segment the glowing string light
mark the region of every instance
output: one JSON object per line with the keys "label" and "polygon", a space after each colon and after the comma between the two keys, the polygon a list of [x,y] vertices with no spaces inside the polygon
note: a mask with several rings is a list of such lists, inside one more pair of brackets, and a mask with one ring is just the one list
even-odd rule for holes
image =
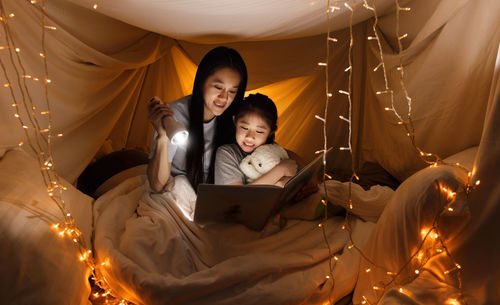
{"label": "glowing string light", "polygon": [[[96,268],[91,252],[86,246],[81,232],[78,228],[71,212],[67,210],[61,193],[68,189],[62,185],[56,172],[52,157],[51,144],[52,121],[50,113],[50,104],[48,100],[48,85],[52,82],[48,75],[45,46],[45,30],[56,30],[56,27],[45,25],[45,2],[41,0],[42,35],[42,51],[39,55],[43,60],[45,75],[44,80],[46,110],[40,113],[48,117],[48,127],[41,127],[34,111],[36,109],[25,81],[31,79],[36,81],[40,80],[26,73],[20,57],[21,48],[11,48],[15,43],[6,19],[3,2],[0,2],[0,7],[3,32],[7,45],[0,46],[0,50],[7,50],[13,68],[17,77],[17,85],[21,88],[22,102],[15,102],[11,105],[16,111],[14,115],[19,121],[21,126],[25,132],[25,138],[28,145],[37,154],[43,180],[47,188],[47,194],[59,208],[63,216],[62,220],[51,226],[61,238],[68,236],[80,252],[80,258],[91,270],[96,284],[104,290],[106,296],[112,296],[106,280]],[[3,61],[0,61],[0,65],[7,81],[5,87],[9,89],[13,100],[18,100],[12,88],[11,82]],[[122,298],[111,298],[105,303],[127,304],[126,300]],[[24,122],[19,110],[20,105],[24,107],[30,126]],[[10,13],[9,17],[14,18],[16,14]],[[58,133],[56,137],[62,137],[63,133]],[[21,141],[18,145],[22,146],[25,142]],[[30,2],[35,5],[36,0]],[[28,134],[30,130],[32,134]]]}

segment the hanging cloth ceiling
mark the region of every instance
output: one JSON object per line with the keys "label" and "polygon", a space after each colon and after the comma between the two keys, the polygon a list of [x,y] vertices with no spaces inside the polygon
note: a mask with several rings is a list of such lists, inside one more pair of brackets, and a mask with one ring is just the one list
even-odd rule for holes
{"label": "hanging cloth ceiling", "polygon": [[[185,0],[171,0],[167,1],[151,0],[107,0],[103,1],[89,0],[69,0],[77,5],[91,9],[97,5],[95,10],[102,14],[143,29],[181,40],[199,43],[214,44],[241,41],[251,41],[285,39],[304,37],[325,33],[327,27],[326,23],[326,1],[311,0],[307,1],[299,0],[213,0],[209,1]],[[341,14],[337,12],[331,30],[335,30],[347,27],[349,23],[350,13],[344,6],[344,1],[337,1],[336,5],[342,7]],[[394,9],[394,0],[377,0],[377,11],[380,16]],[[373,17],[372,13],[367,10],[360,10],[355,16],[353,22],[358,23]],[[412,1],[400,1],[402,5]],[[357,5],[362,6],[361,0]],[[325,18],[317,18],[324,15]]]}

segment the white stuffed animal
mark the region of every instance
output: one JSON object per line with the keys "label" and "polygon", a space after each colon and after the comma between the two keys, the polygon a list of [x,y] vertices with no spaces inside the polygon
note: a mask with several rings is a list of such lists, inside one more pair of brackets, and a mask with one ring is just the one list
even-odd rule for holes
{"label": "white stuffed animal", "polygon": [[269,171],[283,160],[289,158],[287,153],[285,149],[278,145],[279,144],[266,144],[262,145],[257,148],[249,155],[244,158],[240,163],[240,168],[243,172],[247,178],[247,182],[251,182],[257,179]]}

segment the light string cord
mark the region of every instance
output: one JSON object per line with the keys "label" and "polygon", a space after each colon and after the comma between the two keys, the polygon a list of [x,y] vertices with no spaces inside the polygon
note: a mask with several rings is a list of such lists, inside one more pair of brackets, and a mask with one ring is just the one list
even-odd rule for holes
{"label": "light string cord", "polygon": [[[47,154],[42,147],[49,142],[44,136],[44,133],[50,131],[50,127],[45,129],[41,128],[35,112],[36,108],[29,92],[27,84],[27,79],[33,79],[37,81],[39,79],[27,74],[19,54],[22,51],[16,47],[14,53],[11,46],[16,45],[10,29],[7,24],[7,19],[5,10],[2,1],[1,5],[3,30],[6,38],[7,48],[11,64],[15,71],[19,88],[21,93],[22,99],[21,103],[14,102],[12,105],[16,110],[15,116],[21,124],[25,132],[25,137],[32,151],[36,153],[38,162],[43,164],[40,168],[46,172],[42,172],[42,177],[50,195],[53,196],[56,189],[62,192],[63,187],[56,175],[50,175],[53,173],[48,169],[54,165],[50,151]],[[33,144],[28,132],[29,127],[23,123],[19,109],[19,104],[23,105],[32,127],[37,148]],[[2,69],[8,82],[8,86],[13,100],[17,101],[5,67],[2,62]],[[67,215],[69,212],[65,210],[64,203],[57,205],[63,215]],[[51,82],[46,76],[45,81],[45,90],[47,93],[47,84]],[[22,71],[22,75],[19,71],[14,59],[13,53],[17,59],[17,63]],[[46,111],[41,113],[50,115],[50,111]],[[12,12],[9,17],[13,18],[15,16]],[[44,58],[44,53],[39,54]],[[44,147],[50,148],[50,145]],[[41,29],[45,30],[45,26]],[[20,146],[24,143],[20,142]],[[63,202],[62,196],[60,199]],[[68,219],[64,216],[67,222]],[[40,142],[40,138],[43,143]]]}
{"label": "light string cord", "polygon": [[[46,9],[45,4],[45,0],[42,0],[41,4],[42,6],[42,11],[41,18],[42,28],[41,43],[42,53],[40,54],[43,60],[44,68],[44,77],[46,84],[50,83],[47,60],[46,55],[47,54],[46,49],[45,41],[46,29],[46,15],[45,13]],[[50,157],[52,155],[52,140],[51,142],[52,134],[52,114],[49,101],[48,86],[45,84],[44,89],[45,104],[47,111],[48,124],[47,145],[47,149]],[[53,166],[55,172],[55,163]],[[57,180],[58,178],[57,174],[56,176]]]}
{"label": "light string cord", "polygon": [[390,94],[390,107],[385,108],[386,111],[390,111],[398,118],[398,124],[403,126],[405,128],[406,134],[410,139],[412,145],[418,153],[419,157],[426,163],[429,165],[436,166],[439,164],[445,164],[459,166],[463,171],[470,172],[467,168],[458,163],[452,164],[443,161],[437,154],[426,152],[416,144],[415,130],[412,118],[412,99],[409,95],[404,80],[405,73],[403,63],[402,65],[403,51],[402,40],[408,36],[406,33],[400,36],[400,11],[409,11],[412,9],[408,7],[401,7],[398,0],[395,0],[396,10],[396,34],[398,46],[398,53],[399,63],[397,70],[399,73],[399,82],[407,102],[407,115],[408,121],[405,121],[400,113],[396,110],[395,103],[394,91],[389,87],[387,73],[387,69],[384,58],[380,36],[377,29],[378,23],[378,16],[376,8],[375,0],[372,0],[371,7],[366,0],[363,0],[363,6],[367,9],[373,12],[374,20],[372,27],[374,36],[368,36],[368,40],[376,40],[379,53],[379,63],[373,70],[375,73],[380,67],[382,69],[384,80],[384,91],[376,91],[376,95],[386,94]]}
{"label": "light string cord", "polygon": [[[403,50],[401,40],[407,37],[407,34],[399,35],[400,11],[409,11],[410,8],[401,7],[398,0],[396,0],[396,34],[398,42],[398,53],[400,62],[398,67],[400,83],[402,89],[408,105],[408,122],[405,122],[395,108],[394,103],[394,95],[393,90],[389,89],[386,70],[381,43],[377,30],[378,17],[376,11],[375,0],[372,1],[372,6],[369,6],[366,0],[364,0],[364,7],[374,12],[374,18],[373,29],[375,37],[368,37],[368,40],[376,39],[379,50],[380,58],[380,63],[375,67],[374,72],[381,66],[384,73],[385,91],[377,91],[377,95],[380,94],[389,93],[391,98],[391,108],[385,108],[385,110],[392,111],[399,120],[398,124],[403,125],[405,128],[412,144],[419,153],[419,156],[427,163],[434,167],[438,164],[449,164],[442,161],[440,157],[432,153],[426,153],[416,145],[414,127],[411,117],[412,101],[408,94],[404,81],[404,70],[402,62],[402,54]],[[385,284],[382,292],[376,303],[379,303],[387,287],[391,285],[401,273],[414,259],[420,252],[428,236],[433,230],[438,231],[439,223],[441,216],[439,213],[432,227],[426,234],[418,248],[410,258],[397,273],[387,272],[389,274],[394,275],[393,279],[388,283]],[[446,270],[444,274],[457,270],[457,279],[459,283],[457,288],[459,292],[460,299],[465,302],[461,289],[462,285],[461,276],[461,270],[460,266],[452,256],[440,235],[436,233],[435,235],[445,253],[449,258],[455,267],[450,270]],[[470,182],[471,173],[463,166],[458,163],[452,164],[468,172],[467,182],[464,188],[466,195],[473,189],[479,185],[479,179],[472,188]],[[448,198],[454,198],[456,194],[443,186],[442,190],[448,194]],[[451,203],[446,206],[447,211],[452,212]],[[363,304],[367,303],[372,304],[363,296]],[[361,254],[370,264],[375,265],[365,257],[366,255]],[[435,161],[429,161],[429,157],[433,157]],[[424,266],[430,257],[420,266]],[[414,273],[419,274],[419,270],[417,268]],[[379,290],[379,287],[374,286],[374,289]],[[453,299],[453,301],[459,304],[457,300]],[[400,292],[405,291],[401,287]],[[355,248],[362,253],[361,249]],[[370,268],[365,271],[369,272]]]}
{"label": "light string cord", "polygon": [[[351,158],[351,166],[352,174],[349,180],[348,189],[348,205],[349,209],[346,211],[345,222],[344,226],[348,231],[349,238],[352,242],[352,238],[350,229],[350,225],[348,225],[350,214],[353,207],[352,202],[352,184],[354,179],[360,180],[359,179],[356,173],[355,167],[355,163],[352,146],[352,92],[352,74],[353,72],[352,51],[354,43],[353,28],[353,19],[356,8],[356,0],[352,0],[352,8],[345,1],[344,6],[350,10],[349,23],[349,37],[348,62],[349,66],[343,71],[348,72],[348,94],[347,92],[349,111],[348,115],[349,117],[347,121],[349,133],[348,134],[348,146],[345,150],[349,151]],[[341,115],[340,119],[346,120]]]}
{"label": "light string cord", "polygon": [[[329,72],[328,65],[330,54],[330,42],[338,42],[337,38],[331,36],[331,29],[330,24],[331,19],[330,14],[341,8],[337,6],[337,0],[334,1],[334,5],[328,0],[327,3],[327,25],[326,48],[326,59],[324,63],[317,64],[325,67],[325,102],[324,117],[316,116],[323,124],[323,149],[315,153],[323,153],[323,185],[325,197],[322,201],[324,208],[323,222],[320,222],[319,226],[322,230],[324,240],[328,249],[329,259],[329,274],[325,277],[332,280],[331,291],[333,291],[334,285],[332,258],[338,261],[338,257],[333,254],[328,240],[324,223],[328,218],[328,190],[326,186],[326,179],[332,177],[326,173],[326,154],[328,150],[327,139],[327,122],[328,106],[333,95],[329,90]],[[348,138],[348,146],[338,148],[341,150],[348,150],[352,154],[352,147],[351,143],[352,135],[352,128],[351,124],[352,116],[352,102],[351,98],[352,90],[352,49],[354,41],[353,34],[353,15],[356,4],[355,0],[353,0],[353,7],[346,3],[343,5],[351,10],[350,21],[350,38],[348,59],[349,65],[344,71],[349,73],[348,80],[348,91],[339,90],[339,93],[347,95],[348,99],[349,110],[348,119],[340,115],[339,118],[347,122],[349,131]],[[354,162],[351,163],[353,173],[350,179],[351,182],[357,176],[354,167]],[[342,228],[346,228],[347,219],[350,213],[346,213],[346,217],[345,222]],[[332,303],[331,298],[332,293],[329,294],[329,302]],[[353,240],[349,233],[349,240]]]}
{"label": "light string cord", "polygon": [[[34,111],[33,105],[30,94],[26,93],[31,109],[29,109],[26,100],[25,91],[27,92],[26,77],[26,73],[19,58],[20,49],[15,47],[15,43],[9,28],[7,25],[8,21],[8,18],[3,5],[3,1],[0,1],[1,17],[2,26],[7,44],[3,49],[7,50],[9,54],[9,58],[15,71],[18,84],[22,98],[21,102],[17,104],[15,97],[12,105],[16,110],[15,116],[20,121],[24,130],[29,134],[27,131],[29,127],[23,123],[19,111],[19,105],[23,105],[24,108],[27,114],[33,113]],[[9,88],[13,97],[15,96],[11,82],[7,75],[6,66],[2,66],[3,70],[6,76],[7,83],[3,86]],[[25,81],[21,82],[21,75],[15,63],[14,55],[11,47],[14,46],[15,55],[23,71],[22,77]],[[39,126],[37,118],[30,115],[27,116],[32,126]],[[38,137],[35,137],[36,143],[39,152],[43,150]],[[9,19],[14,17],[13,13],[9,14]],[[37,151],[32,145],[31,147],[33,151]]]}
{"label": "light string cord", "polygon": [[[380,62],[374,70],[374,72],[382,66],[384,74],[385,91],[378,91],[376,95],[390,93],[391,107],[384,110],[391,110],[399,120],[398,124],[403,125],[405,128],[413,146],[417,149],[421,158],[427,163],[435,167],[438,164],[449,164],[442,161],[437,155],[430,153],[426,153],[416,145],[414,127],[411,118],[411,99],[408,95],[404,81],[404,69],[402,63],[402,47],[401,40],[408,36],[406,34],[399,36],[399,12],[402,10],[408,11],[411,9],[401,7],[398,2],[396,3],[397,11],[397,25],[399,57],[400,63],[397,69],[400,73],[400,83],[403,89],[408,105],[408,122],[396,111],[394,100],[394,91],[389,87],[382,47],[377,30],[378,19],[374,0],[371,6],[364,0],[364,7],[374,12],[375,20],[373,27],[375,37],[368,37],[369,41],[375,39],[379,48],[380,58]],[[449,252],[443,240],[438,233],[440,215],[438,214],[430,229],[424,235],[420,244],[410,257],[397,272],[386,271],[387,275],[391,275],[392,279],[381,287],[373,286],[374,290],[383,290],[376,302],[379,303],[385,292],[392,284],[396,282],[403,271],[417,258],[418,262],[416,265],[415,275],[407,279],[403,279],[403,283],[415,278],[430,258],[435,255],[444,252],[451,260],[455,267],[444,272],[444,275],[456,270],[460,273],[460,266],[453,258]],[[339,116],[343,120],[349,124],[349,128],[348,147],[341,147],[340,150],[349,150],[353,159],[351,140],[351,136],[352,128],[351,124],[352,114],[351,85],[352,61],[351,56],[353,43],[352,24],[352,17],[354,13],[355,5],[355,0],[353,0],[353,7],[349,6],[347,2],[343,4],[351,11],[350,24],[349,65],[344,71],[349,73],[349,87],[348,91],[339,90],[339,92],[348,96],[349,104],[349,119]],[[363,252],[354,242],[352,238],[352,229],[349,220],[351,216],[349,209],[352,209],[352,194],[351,187],[354,178],[358,179],[352,162],[353,174],[349,182],[347,209],[345,222],[342,228],[347,230],[351,244],[346,248],[350,249],[355,248],[360,254],[372,267],[365,270],[365,272],[370,272],[372,268],[380,268],[385,271],[387,269],[376,264],[370,259]],[[434,236],[441,246],[440,251],[423,259],[423,253],[421,252],[430,236]],[[457,163],[455,165],[468,172],[468,181],[464,188],[466,195],[480,183],[478,179],[475,185],[471,187],[470,181],[471,173],[464,167]],[[329,42],[338,40],[330,36],[330,22],[328,22],[327,37],[327,62],[318,64],[324,66],[328,70]],[[322,152],[326,155],[326,121],[320,117],[315,117],[323,121],[324,143],[324,150],[316,152]],[[447,194],[448,198],[454,198],[456,194],[443,186],[442,190]],[[326,74],[326,83],[327,105],[332,94],[328,92],[328,71]],[[324,226],[320,223],[323,230],[323,236],[331,254],[330,246],[327,239]],[[325,196],[326,201],[322,202],[327,206],[328,197],[326,185],[324,182]],[[371,304],[369,300],[363,295],[361,304]],[[445,207],[447,211],[453,211],[452,204],[453,200]],[[461,282],[460,275],[458,275],[459,287],[461,290]],[[323,174],[325,178],[329,177],[324,169]],[[405,290],[400,286],[399,290],[402,294]],[[327,10],[327,17],[329,21],[329,10]],[[434,157],[434,161],[429,161],[430,157]],[[333,256],[334,260],[338,260],[338,256]],[[451,299],[452,302],[459,302],[454,299]],[[330,273],[332,272],[331,263],[330,264]],[[324,219],[327,220],[327,212]],[[330,0],[327,5],[330,6]],[[463,298],[460,290],[461,298]]]}
{"label": "light string cord", "polygon": [[[42,129],[35,112],[36,108],[31,97],[26,83],[27,75],[19,54],[21,52],[17,47],[15,53],[17,62],[21,69],[24,81],[21,84],[21,80],[20,74],[13,57],[11,44],[15,46],[15,42],[5,17],[5,9],[2,2],[0,2],[0,8],[2,12],[3,24],[4,31],[8,47],[11,64],[15,70],[18,79],[18,83],[23,99],[22,103],[25,107],[26,112],[33,127],[35,140],[43,139],[48,143],[43,134],[48,132],[48,129]],[[47,154],[38,140],[37,143],[38,149],[32,145],[31,138],[26,131],[26,138],[30,144],[30,148],[37,154],[40,167],[42,171],[42,176],[48,188],[58,188],[61,192],[64,188],[59,182],[53,180],[57,175],[54,170],[54,166],[50,152],[49,150]],[[63,214],[65,221],[70,222],[73,220],[69,217],[69,212],[66,208],[63,200],[51,192],[49,192],[49,196],[56,204]],[[16,112],[15,116],[22,122],[18,107],[15,101],[16,108]],[[45,86],[46,97],[48,93],[47,84],[51,82],[46,77]],[[4,65],[2,62],[2,68],[6,78],[9,79]],[[10,90],[13,100],[16,101],[14,90]],[[29,110],[25,99],[27,95],[31,110]],[[28,129],[26,125],[22,125],[23,129]],[[50,111],[43,114],[50,114]],[[26,90],[26,96],[24,92]]]}
{"label": "light string cord", "polygon": [[[330,41],[335,41],[330,39],[330,30],[331,32],[330,21],[331,19],[330,12],[332,9],[332,14],[335,9],[330,6],[331,1],[328,0],[326,9],[327,19],[326,53],[325,61],[326,65],[324,70],[325,74],[325,101],[324,116],[322,121],[323,125],[323,137],[324,143],[322,152],[323,160],[323,181],[322,183],[324,190],[326,198],[328,198],[328,191],[326,185],[326,179],[327,175],[326,170],[326,155],[328,146],[327,143],[327,129],[328,111],[328,107],[330,100],[331,95],[329,92],[329,72],[328,65],[330,54]],[[331,299],[332,293],[334,287],[334,283],[332,259],[332,250],[327,237],[326,230],[325,226],[321,223],[318,225],[321,227],[323,238],[327,246],[328,250],[328,254],[329,274],[326,278],[332,281],[329,296],[329,302],[332,303]],[[325,201],[323,199],[324,210],[323,223],[328,219],[328,207]]]}
{"label": "light string cord", "polygon": [[[438,155],[431,153],[425,152],[416,145],[415,138],[415,131],[411,115],[412,107],[412,100],[409,96],[404,80],[404,67],[402,63],[402,57],[403,49],[401,40],[407,37],[407,34],[400,35],[400,11],[409,11],[411,8],[401,7],[399,1],[400,0],[395,0],[396,8],[396,34],[398,45],[399,61],[399,66],[398,68],[400,80],[400,85],[404,93],[408,106],[408,124],[404,124],[413,145],[417,150],[422,159],[427,163],[435,166],[439,163],[444,163]],[[467,304],[462,292],[462,271],[459,265],[448,249],[440,235],[438,235],[441,246],[444,249],[447,256],[456,267],[457,272],[458,288],[460,300],[465,304]],[[468,172],[468,179],[465,190],[467,196],[470,188],[470,172]],[[455,165],[464,170],[469,171],[458,163],[457,163]],[[427,157],[434,157],[434,162],[427,161]],[[438,215],[437,224],[439,224],[440,219],[440,215]],[[448,206],[448,211],[453,211],[453,209]],[[449,270],[445,270],[445,274],[449,274]],[[449,192],[445,187],[444,192]],[[453,196],[457,194],[452,191]]]}
{"label": "light string cord", "polygon": [[[8,25],[7,16],[3,3],[0,0],[0,5],[2,26],[6,40],[7,45],[4,49],[8,50],[10,62],[17,76],[17,81],[22,98],[21,103],[16,102],[16,96],[11,83],[5,66],[3,62],[1,64],[7,83],[3,87],[8,87],[14,103],[12,105],[16,111],[14,115],[18,120],[23,128],[26,140],[32,150],[37,156],[37,160],[42,171],[42,177],[49,190],[53,184],[60,186],[62,185],[51,182],[50,172],[43,172],[53,165],[46,157],[40,139],[46,144],[47,142],[43,136],[43,132],[47,132],[47,129],[41,129],[40,125],[35,112],[36,107],[34,105],[26,83],[26,79],[32,78],[31,75],[27,75],[19,54],[21,50],[15,47],[15,41]],[[31,124],[34,136],[35,143],[34,144],[28,132],[29,126],[24,123],[19,108],[20,103],[23,107],[28,115],[28,119]],[[19,71],[14,56],[15,56],[22,72],[22,75]],[[64,216],[68,213],[58,205]],[[12,12],[8,17],[12,19],[15,15]],[[19,146],[22,146],[24,143],[20,141]],[[15,51],[13,53],[13,45]]]}
{"label": "light string cord", "polygon": [[[13,57],[11,44],[15,46],[15,42],[8,26],[8,23],[5,17],[6,16],[5,9],[2,2],[0,0],[0,6],[2,18],[2,23],[6,39],[7,47],[5,48],[9,50],[9,57],[18,79],[18,83],[23,99],[23,101],[27,95],[31,108],[31,112],[27,107],[27,103],[24,101],[22,103],[25,107],[28,117],[33,127],[35,141],[43,137],[43,132],[47,132],[40,128],[39,122],[36,118],[35,107],[29,94],[29,91],[25,81],[27,77],[23,77],[24,81],[21,83],[20,78],[20,74]],[[15,117],[19,120],[25,132],[26,141],[28,142],[30,147],[38,156],[37,160],[39,164],[44,182],[49,189],[55,183],[51,178],[51,169],[53,168],[53,164],[47,164],[47,160],[44,157],[46,154],[39,141],[37,143],[38,148],[34,146],[28,131],[28,126],[24,125],[23,121],[19,112],[19,103],[16,102],[16,95],[10,84],[9,87],[11,95],[15,103],[13,105],[16,109]],[[49,192],[50,199],[55,202],[57,206],[61,211],[66,222],[71,222],[70,214],[65,207],[62,198],[58,198],[55,194]],[[27,75],[19,55],[20,49],[16,47],[16,59],[22,70],[23,76]],[[4,75],[10,83],[8,73],[2,60],[1,64]],[[57,188],[62,189],[65,187],[57,183]],[[15,16],[12,12],[9,16]],[[27,92],[25,97],[24,90]]]}
{"label": "light string cord", "polygon": [[[9,88],[10,94],[14,102],[12,105],[15,109],[15,115],[23,129],[26,141],[31,149],[38,155],[36,159],[40,167],[44,183],[47,187],[47,192],[50,198],[56,205],[63,215],[63,219],[52,226],[60,237],[68,236],[74,243],[80,253],[79,260],[88,266],[92,274],[92,278],[99,288],[105,290],[103,294],[93,293],[93,298],[104,297],[107,304],[131,304],[126,299],[114,297],[107,281],[94,261],[92,250],[87,247],[82,233],[79,229],[75,220],[66,206],[62,194],[67,188],[63,186],[55,170],[55,166],[52,154],[52,134],[53,124],[50,107],[48,85],[52,82],[48,76],[48,66],[45,43],[46,29],[57,30],[54,26],[46,26],[45,1],[41,0],[40,7],[33,5],[40,12],[42,28],[41,41],[42,52],[39,56],[43,58],[44,76],[44,99],[47,110],[39,113],[48,117],[48,128],[42,129],[36,114],[36,108],[31,97],[27,84],[27,79],[38,81],[36,77],[27,74],[20,57],[21,50],[12,46],[16,45],[7,20],[7,14],[2,1],[0,1],[1,15],[0,19],[6,39],[6,46],[0,46],[0,50],[8,50],[10,62],[17,76],[17,81],[23,101],[18,102],[4,62],[0,59],[0,65],[7,82],[4,86]],[[23,105],[32,128],[25,124],[20,112],[19,105]],[[98,266],[110,266],[107,259]],[[30,4],[36,4],[37,0],[30,0]],[[12,12],[8,17],[12,18],[16,15]],[[33,137],[29,135],[29,130],[33,130]],[[63,133],[59,133],[56,137],[61,137]],[[19,146],[25,144],[20,141]],[[17,62],[13,59],[15,54]]]}
{"label": "light string cord", "polygon": [[[396,34],[398,47],[398,51],[399,65],[397,69],[399,71],[399,75],[400,85],[407,103],[407,107],[408,111],[407,116],[408,121],[406,122],[402,120],[401,121],[406,130],[407,135],[410,139],[412,144],[418,152],[421,159],[428,164],[437,164],[442,161],[440,157],[436,154],[423,151],[416,143],[415,136],[415,130],[411,115],[412,111],[412,99],[409,95],[404,81],[405,72],[404,71],[404,67],[402,62],[403,54],[403,47],[401,41],[409,35],[406,33],[400,36],[400,11],[408,11],[412,10],[408,7],[401,7],[399,1],[400,0],[395,0],[396,10]],[[400,119],[401,117],[397,112],[393,104],[392,106],[392,110]],[[429,161],[432,157],[433,161]],[[374,6],[374,0],[373,1]]]}

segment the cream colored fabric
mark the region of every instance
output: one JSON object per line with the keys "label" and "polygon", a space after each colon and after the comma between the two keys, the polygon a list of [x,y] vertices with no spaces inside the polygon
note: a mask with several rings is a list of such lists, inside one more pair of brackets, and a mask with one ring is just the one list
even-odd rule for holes
{"label": "cream colored fabric", "polygon": [[[90,292],[89,276],[91,270],[79,260],[80,253],[71,239],[59,237],[50,226],[62,220],[61,211],[48,195],[42,177],[40,167],[34,159],[21,149],[8,150],[0,160],[0,262],[0,304],[43,304],[47,305],[62,304],[87,305]],[[77,190],[65,181],[61,181],[68,189],[62,193],[62,197],[69,212],[71,212],[83,235],[87,247],[91,247],[92,221],[92,199]]]}
{"label": "cream colored fabric", "polygon": [[[251,231],[242,225],[232,224],[219,224],[207,225],[203,228],[185,218],[181,208],[194,205],[196,196],[185,176],[177,176],[169,181],[166,192],[162,194],[151,194],[144,175],[127,180],[95,201],[96,223],[95,249],[99,263],[108,261],[101,270],[108,280],[112,288],[122,296],[138,304],[254,304],[258,303],[279,304],[323,304],[329,299],[335,302],[351,292],[355,285],[360,257],[358,252],[347,248],[350,244],[345,230],[341,229],[343,217],[334,217],[325,222],[326,233],[332,253],[337,253],[339,259],[332,262],[334,282],[324,277],[330,274],[328,252],[318,221],[289,220],[284,228],[279,229],[279,223],[270,222],[261,232]],[[353,238],[358,245],[363,245],[375,225],[355,219],[352,224]]]}
{"label": "cream colored fabric", "polygon": [[[48,17],[47,25],[56,26],[58,30],[47,32],[46,42],[49,78],[53,81],[49,87],[54,133],[62,132],[65,137],[54,140],[53,147],[58,168],[61,175],[73,182],[83,170],[109,135],[115,124],[128,130],[137,107],[136,103],[139,99],[146,101],[153,93],[147,90],[147,84],[143,83],[156,72],[146,66],[156,61],[167,52],[173,41],[168,38],[136,29],[108,18],[96,17],[95,13],[82,14],[81,9],[77,10],[60,1],[59,6],[48,6],[48,14],[57,14],[54,19]],[[3,4],[6,11],[16,14],[9,24],[16,45],[21,50],[20,54],[26,74],[39,78],[41,81],[27,80],[34,106],[39,111],[47,110],[45,103],[42,83],[44,78],[43,62],[39,56],[41,44],[40,12],[27,1],[7,1]],[[2,133],[2,145],[16,146],[20,141],[24,141],[24,133],[14,116],[13,99],[8,90],[2,90],[0,94],[3,102],[0,110]],[[16,101],[23,101],[23,96],[17,83],[17,76],[7,52],[2,52],[1,61],[7,66],[7,72],[15,90]],[[95,22],[83,22],[65,27],[67,14],[87,18],[96,18]],[[127,135],[121,132],[112,132],[119,135],[115,145],[126,142]],[[47,118],[37,113],[43,129],[47,126]],[[26,123],[30,128],[27,132],[32,132],[32,124],[25,118]],[[3,83],[7,82],[2,73],[1,79]],[[80,24],[88,24],[88,28],[82,28]],[[20,115],[26,116],[24,107]],[[154,77],[155,82],[161,79]],[[115,36],[115,31],[121,34]],[[101,27],[107,28],[102,32]],[[94,28],[96,22],[99,26]]]}
{"label": "cream colored fabric", "polygon": [[[124,2],[119,0],[113,0],[98,2],[87,0],[70,0],[74,3],[90,10],[94,4],[98,4],[97,11],[105,15],[132,25],[177,39],[207,44],[241,41],[271,40],[287,38],[292,38],[316,35],[324,32],[326,19],[324,12],[327,7],[327,1],[285,1],[281,0],[261,1],[236,1],[228,0],[192,1],[174,0],[167,3],[155,1]],[[349,23],[349,11],[341,4],[348,1],[338,1],[337,5],[343,8],[337,22],[332,25],[334,29],[345,28]],[[393,0],[378,0],[377,5],[380,13],[384,14],[393,10]],[[370,12],[361,8],[354,19],[356,23],[370,18]],[[409,1],[400,1],[403,5]]]}
{"label": "cream colored fabric", "polygon": [[[419,277],[415,270],[430,272],[439,280],[452,287],[455,282],[455,273],[442,277],[443,272],[453,267],[444,254],[434,256],[431,261],[442,260],[443,265],[428,263],[424,268],[420,268],[422,262],[415,258],[408,263],[423,240],[422,231],[428,232],[435,222],[438,216],[440,220],[437,226],[440,237],[447,245],[455,238],[468,222],[471,217],[466,195],[461,188],[467,181],[467,172],[459,168],[448,166],[441,166],[436,168],[427,168],[413,175],[400,185],[381,214],[376,227],[363,250],[368,259],[362,259],[358,279],[353,298],[355,304],[360,304],[365,296],[370,303],[376,304],[383,295],[383,289],[375,290],[372,286],[392,288],[397,288],[409,284],[415,279]],[[435,255],[439,244],[434,238],[428,237],[421,250],[423,260],[430,254]],[[451,205],[454,209],[453,214],[445,209],[450,202],[441,190],[442,186],[452,190],[458,194]],[[452,296],[437,294],[435,299],[427,304],[444,304],[444,300]],[[401,269],[401,273],[394,281],[392,276],[386,272],[398,273]],[[413,294],[411,290],[400,297],[404,298]],[[371,268],[370,272],[364,271]]]}
{"label": "cream colored fabric", "polygon": [[498,129],[500,118],[500,49],[496,61],[496,72],[491,84],[491,92],[488,104],[488,109],[485,121],[485,126],[474,165],[472,181],[480,180],[480,186],[470,194],[469,203],[472,217],[469,225],[464,229],[451,246],[452,251],[462,266],[463,272],[463,282],[464,292],[468,296],[469,304],[497,304],[500,300],[497,290],[493,287],[500,287],[500,264],[497,259],[500,255],[500,234],[499,236],[500,226],[498,220],[500,216],[500,173],[496,165],[500,159],[500,138],[498,134]]}
{"label": "cream colored fabric", "polygon": [[[326,183],[326,193],[328,196],[328,201],[333,204],[342,207],[355,215],[366,221],[377,223],[378,219],[382,213],[386,205],[390,200],[394,192],[391,188],[385,186],[377,185],[372,186],[369,190],[365,190],[358,184],[347,182],[342,182],[335,180],[328,180]],[[319,192],[322,198],[326,197],[324,187],[320,187]],[[352,208],[348,201],[349,198],[352,200]]]}
{"label": "cream colored fabric", "polygon": [[473,146],[455,154],[447,157],[443,161],[449,164],[455,164],[463,166],[465,168],[470,171],[474,168],[474,164],[476,156],[477,156],[478,146]]}
{"label": "cream colored fabric", "polygon": [[[499,183],[500,179],[497,167],[493,165],[500,157],[500,138],[497,133],[500,120],[500,54],[500,49],[496,61],[496,71],[492,82],[485,125],[480,145],[475,157],[471,180],[473,186],[478,179],[481,183],[465,199],[461,190],[459,194],[457,206],[461,208],[458,219],[452,222],[444,223],[440,228],[444,230],[447,245],[457,263],[461,266],[460,278],[462,285],[461,291],[457,289],[459,283],[456,270],[445,276],[444,271],[453,269],[448,258],[442,255],[432,258],[421,275],[413,280],[406,282],[401,293],[398,286],[394,286],[382,297],[381,304],[399,304],[403,303],[420,304],[449,304],[454,300],[471,304],[497,304],[499,300],[497,288],[500,284],[499,263],[500,248],[499,223],[500,211],[498,203],[500,202]],[[383,257],[402,258],[409,253],[400,250],[403,245],[395,245],[391,242],[375,246],[374,235],[380,240],[383,236],[383,229],[391,225],[381,219],[367,246],[377,260],[387,266],[392,263]],[[383,275],[365,274],[361,273],[355,293],[355,300],[359,300],[364,293],[372,293],[370,285],[384,277]],[[471,148],[449,158],[463,157],[467,155],[472,156]],[[409,192],[416,192],[413,188],[425,186],[420,183],[412,184]],[[465,173],[455,176],[456,180],[466,180]],[[411,228],[411,225],[398,226],[398,236],[403,228]],[[399,188],[396,193],[400,196],[407,192]],[[470,217],[464,226],[464,217],[468,212]],[[402,183],[408,187],[413,177]],[[406,230],[408,239],[416,237]],[[463,164],[471,163],[471,160],[463,159]],[[406,268],[405,273],[411,273],[411,268]],[[454,177],[449,177],[440,181],[449,180]],[[430,174],[429,169],[425,169],[428,175]],[[390,243],[394,247],[386,247]],[[460,295],[465,296],[462,301]],[[420,171],[417,175],[423,175]]]}
{"label": "cream colored fabric", "polygon": [[141,165],[135,166],[122,171],[116,174],[109,178],[100,185],[96,190],[93,195],[97,198],[118,185],[122,182],[129,178],[134,177],[140,175],[145,175],[147,168],[147,164],[143,164]]}

